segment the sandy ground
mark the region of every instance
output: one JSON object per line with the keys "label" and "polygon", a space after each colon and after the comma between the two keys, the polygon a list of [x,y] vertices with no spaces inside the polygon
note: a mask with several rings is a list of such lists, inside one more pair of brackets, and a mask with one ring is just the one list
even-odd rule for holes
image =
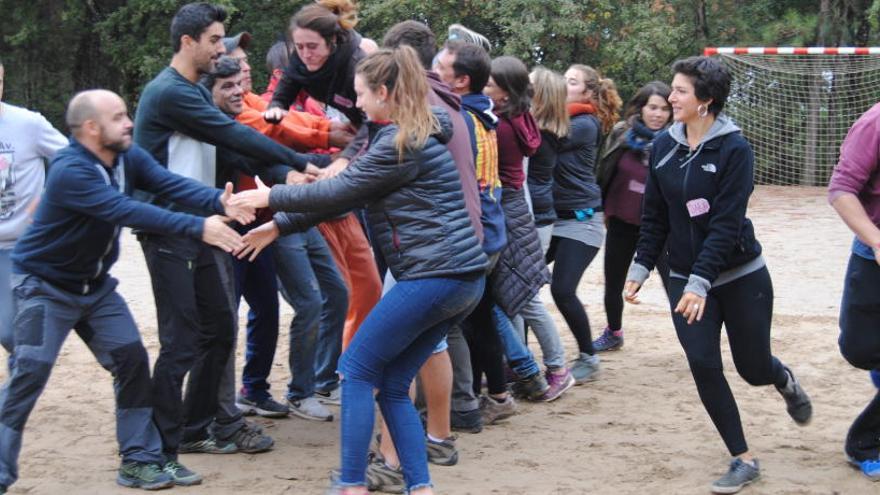
{"label": "sandy ground", "polygon": [[[626,345],[621,351],[603,356],[603,377],[597,382],[576,388],[553,404],[522,404],[520,414],[477,435],[462,434],[458,441],[462,459],[456,467],[430,467],[439,494],[499,494],[644,493],[707,494],[709,483],[726,470],[728,454],[699,401],[683,353],[675,337],[658,280],[650,280],[643,291],[643,305],[626,307]],[[838,306],[851,236],[825,201],[823,189],[760,187],[753,197],[750,212],[775,282],[776,302],[773,336],[774,353],[795,370],[814,402],[814,422],[803,429],[793,424],[773,387],[751,388],[736,375],[725,346],[726,373],[738,400],[750,446],[762,461],[763,479],[745,492],[756,494],[880,494],[880,488],[863,478],[843,461],[842,442],[849,424],[873,392],[867,373],[852,368],[840,357],[836,343]],[[117,464],[111,380],[76,336],[66,343],[52,377],[27,426],[21,460],[21,478],[10,493],[123,494],[132,492],[114,485]],[[184,455],[182,461],[205,476],[203,486],[176,490],[192,494],[320,494],[327,485],[327,473],[338,463],[338,422],[318,423],[294,418],[261,422],[276,439],[276,449],[261,455]],[[130,234],[123,234],[123,256],[112,272],[121,280],[120,289],[136,317],[151,357],[157,356],[156,320],[149,280],[140,250]],[[579,292],[588,307],[594,330],[603,328],[601,257],[584,276]],[[271,380],[279,399],[288,375],[286,333],[291,311],[283,304],[282,336]],[[575,353],[574,340],[551,304],[569,354]]]}

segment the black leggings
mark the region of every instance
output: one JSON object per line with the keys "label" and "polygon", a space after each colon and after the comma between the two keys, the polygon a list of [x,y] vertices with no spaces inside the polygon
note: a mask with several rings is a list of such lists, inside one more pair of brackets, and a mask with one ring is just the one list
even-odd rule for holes
{"label": "black leggings", "polygon": [[[605,292],[604,299],[605,310],[608,326],[611,330],[620,330],[622,326],[622,316],[624,305],[622,294],[626,280],[626,276],[633,259],[639,238],[639,226],[627,223],[615,217],[609,217],[605,242],[604,261]],[[666,250],[664,249],[656,264],[656,269],[660,276],[664,288],[668,287],[669,268],[668,270]]]}
{"label": "black leggings", "polygon": [[462,328],[470,351],[474,393],[478,398],[481,394],[481,379],[484,372],[486,376],[488,393],[494,395],[503,394],[506,390],[506,382],[504,370],[503,351],[501,341],[492,318],[492,309],[494,305],[494,300],[491,296],[489,288],[487,287],[478,305],[462,324]]}
{"label": "black leggings", "polygon": [[[780,388],[787,383],[787,376],[781,363],[771,354],[770,335],[773,301],[773,288],[768,269],[764,268],[711,290],[707,297],[705,310],[701,320],[689,325],[683,316],[673,312],[673,321],[680,343],[684,349],[702,402],[732,456],[736,456],[748,451],[736,402],[723,374],[720,347],[720,331],[723,323],[726,328],[734,364],[741,377],[752,386],[775,384]],[[671,277],[668,296],[673,310],[680,299],[687,280]]]}
{"label": "black leggings", "polygon": [[595,353],[593,346],[588,316],[583,305],[577,296],[576,291],[583,274],[598,252],[599,248],[568,238],[553,236],[546,257],[548,262],[555,262],[552,274],[551,293],[555,303],[566,321],[576,340],[580,352],[591,355]]}
{"label": "black leggings", "polygon": [[[846,275],[840,313],[840,334],[838,343],[842,354],[849,363],[858,368],[866,370],[880,370],[880,334],[877,330],[877,323],[880,318],[880,268],[874,260],[865,259],[853,254],[850,258]],[[845,446],[846,453],[857,460],[877,459],[880,454],[880,393],[877,393],[851,426],[847,435]]]}

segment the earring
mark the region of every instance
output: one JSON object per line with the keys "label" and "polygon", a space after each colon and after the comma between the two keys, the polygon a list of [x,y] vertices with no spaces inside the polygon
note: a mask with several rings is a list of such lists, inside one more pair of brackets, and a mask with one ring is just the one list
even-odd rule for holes
{"label": "earring", "polygon": [[385,103],[385,101],[383,100],[378,100],[377,98],[376,103],[377,105],[383,107],[384,107]]}
{"label": "earring", "polygon": [[705,118],[708,114],[708,106],[704,104],[700,104],[697,108],[697,112],[699,117],[701,118]]}

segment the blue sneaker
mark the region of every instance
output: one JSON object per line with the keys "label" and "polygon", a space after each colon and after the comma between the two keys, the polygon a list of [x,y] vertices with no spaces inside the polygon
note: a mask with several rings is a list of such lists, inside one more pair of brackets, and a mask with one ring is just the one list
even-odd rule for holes
{"label": "blue sneaker", "polygon": [[879,389],[880,389],[880,370],[871,370],[870,373],[871,378],[875,387]]}
{"label": "blue sneaker", "polygon": [[624,345],[623,330],[612,331],[609,327],[606,327],[602,335],[592,342],[596,352],[601,352],[618,350]]}
{"label": "blue sneaker", "polygon": [[880,459],[868,460],[859,461],[847,454],[847,461],[856,468],[860,469],[863,474],[872,481],[880,481]]}
{"label": "blue sneaker", "polygon": [[756,458],[753,465],[737,457],[731,461],[728,472],[712,484],[711,489],[712,493],[721,494],[733,494],[738,492],[747,485],[752,483],[760,478],[760,467]]}

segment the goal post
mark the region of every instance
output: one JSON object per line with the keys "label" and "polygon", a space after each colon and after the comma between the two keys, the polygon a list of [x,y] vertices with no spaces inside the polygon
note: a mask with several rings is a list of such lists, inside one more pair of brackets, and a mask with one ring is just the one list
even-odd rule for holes
{"label": "goal post", "polygon": [[708,47],[703,55],[719,57],[732,74],[731,90],[724,110],[743,131],[755,152],[755,182],[761,184],[825,186],[838,159],[840,145],[850,127],[859,116],[880,100],[880,47]]}

